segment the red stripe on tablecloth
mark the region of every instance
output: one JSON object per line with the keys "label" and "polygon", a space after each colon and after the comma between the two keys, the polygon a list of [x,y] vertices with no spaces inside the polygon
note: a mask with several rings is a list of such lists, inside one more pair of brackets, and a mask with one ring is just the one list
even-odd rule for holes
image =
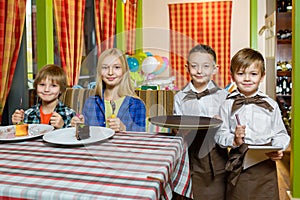
{"label": "red stripe on tablecloth", "polygon": [[[90,184],[105,185],[109,184],[111,186],[118,186],[122,185],[122,187],[124,186],[125,188],[129,187],[133,187],[141,189],[146,189],[150,187],[148,186],[142,186],[137,183],[132,185],[132,181],[130,184],[126,183],[114,183],[102,180],[92,181],[84,179],[79,176],[75,178],[68,177],[64,177],[62,181],[60,176],[51,176],[52,173],[59,173],[67,174],[71,172],[71,171],[63,170],[49,170],[49,169],[46,171],[41,169],[40,167],[40,171],[49,172],[51,173],[46,176],[34,174],[28,175],[28,174],[13,172],[15,173],[1,172],[0,170],[0,174],[3,174],[7,176],[16,177],[17,175],[21,175],[17,177],[32,178],[45,178],[48,180],[60,180],[60,181],[65,182],[74,182]],[[101,173],[80,173],[72,171],[72,173],[72,174],[79,175],[85,175],[89,174],[89,176],[97,176],[103,178],[110,178],[115,179],[130,180],[138,182],[159,182],[159,180],[153,179],[148,179],[147,177],[143,178],[139,178],[131,176],[109,175]],[[19,169],[29,170],[27,169],[27,168],[19,167]],[[8,181],[7,181],[7,183],[13,183]],[[1,183],[4,181],[2,180],[0,182]],[[18,183],[18,185],[20,184],[22,183]],[[30,171],[35,172],[31,170],[30,170]],[[18,167],[13,167],[16,168]]]}
{"label": "red stripe on tablecloth", "polygon": [[[27,170],[31,171],[56,173],[60,173],[67,174],[71,172],[68,170],[53,170],[41,168],[36,168],[32,167],[30,168],[26,168],[19,166],[13,166],[14,169]],[[109,168],[113,170],[123,171],[125,170],[129,172],[135,172],[146,173],[153,172],[153,171],[138,169],[129,168],[123,169],[125,168],[119,168],[115,166],[110,168],[111,167],[103,166],[96,166],[98,170],[99,169],[105,169]],[[79,164],[59,163],[35,161],[31,161],[32,163],[43,164],[52,164],[64,166],[69,166],[80,167],[89,169],[89,167],[92,171],[95,167],[95,165],[93,166],[86,166],[88,165],[83,166]],[[99,175],[98,176],[103,175],[98,173],[82,172],[78,172],[72,171],[72,175],[73,174],[91,176]],[[155,173],[163,176],[165,181],[167,179],[164,174],[163,171],[158,171],[156,170]],[[0,164],[0,167],[7,168],[12,168],[12,165],[10,165]],[[4,160],[9,160],[13,162],[15,161],[19,161],[20,163],[20,160],[14,159],[6,159]],[[156,169],[158,165],[150,165],[145,164],[148,166],[153,166],[153,169]],[[44,177],[48,177],[48,174],[47,176],[39,175],[38,176]],[[167,169],[167,172],[170,173],[170,169]],[[122,178],[122,179],[126,179],[129,177],[124,177],[126,178]],[[27,161],[22,161],[25,162]]]}
{"label": "red stripe on tablecloth", "polygon": [[[184,162],[186,155],[184,152],[183,156],[183,160],[182,158],[180,167],[179,172],[176,176],[175,180],[173,182],[174,186],[175,185],[179,184],[180,180],[180,178],[179,174],[182,174],[183,170],[183,166],[185,166],[184,164]],[[190,182],[186,182],[184,186],[184,189],[181,191],[185,194],[186,194],[188,190],[188,189],[190,186]],[[191,177],[190,176],[190,170],[187,176]]]}
{"label": "red stripe on tablecloth", "polygon": [[[5,154],[13,156],[16,154],[24,157],[31,156],[29,157],[46,158],[44,159],[51,158],[58,158],[64,160],[64,161],[69,160],[79,160],[79,156],[82,161],[89,161],[93,162],[94,160],[95,162],[99,160],[96,160],[92,159],[88,157],[87,158],[81,157],[86,155],[90,156],[90,152],[84,153],[72,153],[72,157],[67,157],[70,156],[69,152],[55,151],[50,151],[36,150],[33,152],[27,150],[29,149],[23,148],[18,148],[16,149],[10,149],[8,150],[10,151]],[[133,155],[129,157],[128,155],[126,158],[124,154],[127,152],[121,151],[124,155],[117,156],[113,154],[112,153],[108,159],[107,154],[100,154],[101,151],[104,151],[111,152],[111,149],[105,150],[103,147],[99,153],[93,151],[93,155],[97,158],[99,157],[103,161],[110,163],[119,163],[120,159],[124,159],[121,163],[128,164],[136,164],[142,166],[146,165],[155,167],[156,166],[160,165],[160,162],[164,161],[169,163],[172,168],[172,162],[171,164],[169,160],[161,159],[156,157],[152,157],[148,156],[140,158],[140,161],[153,161],[156,163],[148,163],[132,162],[132,159],[137,157]],[[139,154],[143,153],[144,155],[148,153],[145,152],[129,152],[132,154]],[[49,162],[43,161],[45,162],[31,160],[31,162],[45,163],[52,164],[51,162],[47,163]],[[174,160],[174,155],[168,155],[168,156],[173,158]],[[61,165],[68,165],[65,163],[61,163]],[[7,159],[8,161],[12,158],[8,157]],[[163,155],[165,154],[158,154],[158,156]],[[150,151],[149,155],[153,155]],[[51,155],[46,155],[44,154],[48,154],[51,153]],[[167,171],[170,171],[169,167]],[[114,160],[109,160],[111,159],[116,159]],[[71,166],[75,165],[77,164],[71,164],[73,165]],[[41,153],[42,154],[37,154],[37,153]],[[13,151],[17,150],[17,152]]]}
{"label": "red stripe on tablecloth", "polygon": [[[58,176],[72,172],[75,177],[69,177],[66,182],[70,181],[73,182],[79,181],[93,183],[93,182],[84,179],[84,176],[95,176],[99,177],[123,180],[130,180],[142,183],[145,180],[150,183],[160,183],[156,180],[141,178],[134,178],[127,174],[120,176],[110,174],[106,175],[101,173],[92,173],[96,170],[89,170],[92,172],[86,172],[63,170],[63,166],[68,166],[83,167],[78,170],[92,169],[93,159],[88,159],[84,156],[90,155],[88,151],[93,151],[93,154],[102,156],[101,158],[105,159],[108,155],[102,152],[122,153],[126,156],[127,149],[132,149],[131,156],[128,156],[124,162],[119,160],[125,156],[109,155],[115,160],[111,161],[105,160],[105,164],[112,165],[118,160],[118,163],[127,165],[132,163],[130,160],[136,155],[141,153],[147,156],[139,158],[143,161],[167,162],[165,166],[159,166],[165,171],[169,172],[165,175],[170,175],[170,171],[177,162],[175,153],[176,151],[181,152],[182,138],[167,138],[163,135],[162,137],[157,135],[151,136],[148,134],[139,134],[135,136],[123,134],[116,134],[113,139],[108,141],[107,143],[103,143],[86,147],[56,148],[45,146],[40,140],[11,143],[1,148],[0,144],[0,152],[2,148],[9,157],[4,159],[12,162],[17,161],[21,163],[26,162],[26,158],[23,160],[12,159],[17,150],[18,156],[24,157],[28,156],[28,160],[33,163],[42,164],[53,164],[62,169],[62,170],[51,169],[47,171],[47,169],[41,167],[35,168],[30,166],[26,169],[9,165],[10,163],[5,167],[10,167],[20,171],[16,177],[21,177],[25,176],[30,177],[32,176],[49,178],[42,174],[33,174],[38,171],[43,173],[52,172],[54,173],[50,180],[52,179],[59,180],[54,176]],[[68,160],[79,160],[86,161],[90,161],[86,167],[78,164],[69,164]],[[165,177],[163,171],[151,171],[151,173],[162,177],[168,182],[171,181],[169,177]],[[155,167],[158,165],[154,163],[147,164],[135,162],[132,167],[146,166]],[[145,170],[130,168],[125,170],[129,172],[149,172],[149,169]],[[46,158],[58,158],[58,162],[48,162]],[[132,185],[124,183],[124,187],[136,188],[136,183]],[[105,185],[112,184],[103,179],[98,182]],[[108,169],[104,166],[94,166],[95,169]],[[33,173],[29,175],[23,175],[22,171],[26,172],[26,170]],[[157,187],[156,190],[156,196],[165,190],[159,192]],[[169,156],[163,160],[158,157],[161,156]],[[139,144],[134,144],[133,140],[138,140]],[[112,150],[115,144],[118,148]],[[35,160],[35,157],[40,159],[44,161]],[[162,150],[156,153],[155,149]],[[136,150],[140,150],[142,152],[133,152]],[[151,150],[154,152],[143,152],[145,151]],[[76,176],[82,177],[80,181]],[[59,160],[63,162],[67,161],[67,163],[60,163]],[[101,149],[102,154],[97,153]],[[170,163],[172,159],[176,163]],[[150,158],[152,154],[155,158]],[[118,168],[122,171],[122,166]],[[121,185],[123,184],[117,183],[116,185]],[[51,154],[56,156],[46,155]],[[87,153],[81,152],[86,151]],[[114,167],[113,169],[118,170]]]}
{"label": "red stripe on tablecloth", "polygon": [[[78,157],[73,157],[75,158],[68,157],[64,157],[69,155],[69,152],[63,152],[58,149],[59,151],[50,151],[48,149],[44,150],[40,149],[36,150],[35,149],[32,155],[31,153],[32,149],[28,152],[27,153],[28,150],[24,144],[18,148],[10,148],[8,154],[13,156],[13,151],[15,150],[19,151],[18,155],[22,156],[26,157],[27,156],[31,156],[41,158],[45,158],[44,161],[48,158],[61,158],[65,161],[66,160],[78,160],[79,156],[81,160],[85,161],[88,160],[93,162],[93,160],[89,159],[82,158],[82,156],[86,155],[85,153],[79,154],[81,153],[72,153],[73,156],[78,155]],[[170,168],[167,166],[173,167],[173,163],[171,163],[167,160],[162,160],[158,158],[144,157],[140,159],[143,160],[149,160],[158,162],[163,161],[168,162],[168,165],[167,165],[163,167],[167,167],[167,172],[170,173]],[[136,163],[137,165],[144,166],[153,166],[153,168],[157,167],[159,165],[152,163]],[[109,163],[114,164],[112,163],[120,162],[119,158],[121,158],[124,156],[115,156],[111,155],[110,158],[117,158],[118,160],[119,161],[110,160],[105,162]],[[82,166],[78,164],[58,163],[53,163],[57,165],[68,166],[76,166],[80,167]],[[143,170],[126,168],[127,171],[140,172],[149,172],[149,170]],[[39,164],[52,164],[52,162],[41,161],[37,161],[31,160],[31,162]],[[125,164],[131,164],[131,162],[126,160],[121,163]],[[6,160],[14,161],[19,161],[15,159],[7,158]],[[123,168],[119,167],[121,168],[114,167],[115,170],[123,170]],[[48,155],[44,155],[45,153],[51,153],[56,156]],[[83,166],[86,168],[92,168],[95,166]],[[160,174],[164,176],[163,172],[158,171],[157,174]],[[33,170],[39,171],[43,171],[43,169],[35,169]],[[97,166],[101,169],[105,169],[106,167]],[[42,153],[43,155],[38,155],[40,154],[35,155],[33,155],[37,153]],[[130,160],[130,159],[134,157],[127,157],[126,159]],[[128,144],[125,142],[121,142],[123,143],[118,143],[121,144]],[[174,160],[174,155],[169,155],[170,157],[172,156]],[[95,156],[99,156],[99,154],[95,154]],[[165,181],[168,177],[164,177]],[[102,148],[101,151],[102,151],[106,150]],[[61,172],[58,170],[56,170],[56,172]],[[29,147],[32,144],[28,144]],[[133,154],[136,152],[130,152]],[[144,155],[147,152],[143,152]],[[84,173],[87,175],[90,173]],[[101,155],[104,156],[108,156],[106,155]],[[112,150],[108,150],[106,151],[110,151]],[[21,161],[19,162],[23,162],[21,159]],[[124,153],[123,151],[120,152]],[[21,152],[21,155],[20,154],[19,152]],[[17,168],[19,167],[14,167]],[[63,173],[65,172],[64,170]]]}
{"label": "red stripe on tablecloth", "polygon": [[[91,160],[90,155],[92,150],[92,154],[96,157],[102,157],[106,158],[107,154],[101,153],[104,152],[108,152],[108,153],[113,151],[113,153],[124,153],[121,155],[117,156],[113,154],[110,154],[111,158],[121,158],[128,159],[135,158],[137,157],[133,155],[131,156],[126,156],[126,152],[133,154],[139,154],[148,155],[146,154],[153,156],[153,155],[160,156],[168,155],[166,156],[170,157],[174,158],[175,155],[172,155],[164,153],[144,152],[143,151],[139,152],[133,152],[129,150],[123,150],[125,151],[119,150],[105,149],[101,149],[101,151],[95,152],[94,150],[90,149],[85,153],[78,153],[72,152],[72,157],[68,157],[70,156],[70,152],[51,151],[35,150],[35,152],[31,152],[26,149],[19,148],[17,149],[9,149],[10,152],[6,152],[9,154],[14,155],[19,155],[21,154],[25,156],[31,156],[38,157],[35,155],[41,156],[47,158],[61,158],[71,160],[76,160],[79,158],[75,156],[83,156],[79,159],[86,160]],[[146,161],[150,160],[158,162],[166,160],[158,157],[149,157],[145,156],[140,158]],[[50,153],[57,153],[60,155],[53,155]],[[123,148],[119,146],[118,146],[118,148]],[[172,152],[169,149],[168,152]],[[110,160],[109,160],[109,162],[114,162]],[[41,153],[42,154],[37,154],[37,153]],[[50,155],[45,155],[48,154]]]}
{"label": "red stripe on tablecloth", "polygon": [[[101,191],[90,191],[81,189],[77,189],[62,187],[57,187],[49,185],[45,186],[38,184],[32,184],[18,183],[19,186],[30,187],[38,188],[51,189],[56,190],[73,192],[80,193],[84,192],[85,194],[98,195],[108,196],[122,198],[128,198],[137,199],[141,199],[141,196],[134,196],[127,194],[127,195],[115,193],[108,193]],[[4,181],[0,181],[0,183],[8,184],[12,184],[10,182]],[[156,193],[157,197],[158,195],[157,191],[153,191]],[[147,198],[143,197],[143,198],[147,199],[151,199],[149,198]],[[151,187],[150,190],[153,190]],[[135,187],[131,187],[129,188],[133,188]],[[15,198],[18,199],[20,198]],[[138,188],[137,186],[136,188]],[[144,187],[143,189],[145,189]],[[2,200],[2,198],[0,199]],[[9,197],[8,199],[10,199]]]}

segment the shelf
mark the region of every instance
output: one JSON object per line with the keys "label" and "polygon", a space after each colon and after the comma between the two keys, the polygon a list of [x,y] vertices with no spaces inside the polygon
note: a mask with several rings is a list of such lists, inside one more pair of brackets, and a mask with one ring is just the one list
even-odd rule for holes
{"label": "shelf", "polygon": [[281,94],[277,94],[275,95],[279,98],[284,98],[282,99],[289,98],[291,97],[291,95],[285,95]]}
{"label": "shelf", "polygon": [[277,44],[292,44],[292,40],[288,39],[277,39]]}
{"label": "shelf", "polygon": [[276,25],[276,32],[278,32],[280,30],[286,30],[284,29],[292,30],[292,13],[290,12],[277,12],[276,15],[276,19],[277,17],[276,22],[277,22]]}
{"label": "shelf", "polygon": [[291,77],[292,75],[291,71],[277,71],[277,76],[279,77],[284,76]]}
{"label": "shelf", "polygon": [[[290,125],[291,123],[289,119],[291,102],[292,98],[291,95],[292,91],[290,87],[291,86],[292,78],[292,71],[278,71],[276,72],[277,76],[277,87],[279,87],[279,91],[282,91],[282,93],[277,93],[276,96],[276,100],[279,106],[282,113],[282,118],[286,127],[287,131],[290,131]],[[292,60],[292,42],[291,38],[278,39],[276,36],[276,58],[277,62],[285,61],[289,61]],[[292,30],[292,12],[276,12],[276,33],[279,33],[279,31]],[[290,90],[283,89],[284,82],[288,89]]]}

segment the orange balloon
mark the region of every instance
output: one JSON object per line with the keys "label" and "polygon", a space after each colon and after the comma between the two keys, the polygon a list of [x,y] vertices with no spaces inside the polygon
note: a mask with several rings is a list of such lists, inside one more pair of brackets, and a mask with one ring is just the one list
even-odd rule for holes
{"label": "orange balloon", "polygon": [[158,64],[155,70],[153,71],[156,72],[158,71],[162,68],[164,61],[161,56],[156,55],[152,56],[155,57],[158,62]]}

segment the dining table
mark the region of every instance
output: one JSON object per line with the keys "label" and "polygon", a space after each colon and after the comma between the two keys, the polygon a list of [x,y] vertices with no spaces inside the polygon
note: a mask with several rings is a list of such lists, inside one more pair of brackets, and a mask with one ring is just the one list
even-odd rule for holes
{"label": "dining table", "polygon": [[20,141],[4,142],[0,142],[0,199],[112,199],[150,199],[172,199],[175,193],[185,197],[192,198],[191,184],[188,151],[184,144],[182,137],[159,133],[137,132],[120,132],[114,134],[111,138],[95,143],[83,145],[59,145],[46,142],[41,137]]}

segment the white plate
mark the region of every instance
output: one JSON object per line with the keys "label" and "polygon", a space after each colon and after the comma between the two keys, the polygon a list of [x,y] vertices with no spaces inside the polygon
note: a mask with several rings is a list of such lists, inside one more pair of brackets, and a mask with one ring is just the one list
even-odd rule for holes
{"label": "white plate", "polygon": [[81,140],[77,140],[76,137],[76,131],[75,127],[70,128],[58,129],[48,133],[43,136],[43,140],[49,143],[63,145],[78,145],[89,144],[105,140],[113,136],[115,133],[112,129],[103,127],[95,126],[90,126],[90,137],[86,139]]}
{"label": "white plate", "polygon": [[53,126],[44,124],[29,124],[28,127],[28,136],[20,136],[16,137],[15,134],[15,125],[5,126],[0,126],[0,141],[17,141],[30,139],[38,137],[43,135],[48,132],[52,131],[54,128]]}

